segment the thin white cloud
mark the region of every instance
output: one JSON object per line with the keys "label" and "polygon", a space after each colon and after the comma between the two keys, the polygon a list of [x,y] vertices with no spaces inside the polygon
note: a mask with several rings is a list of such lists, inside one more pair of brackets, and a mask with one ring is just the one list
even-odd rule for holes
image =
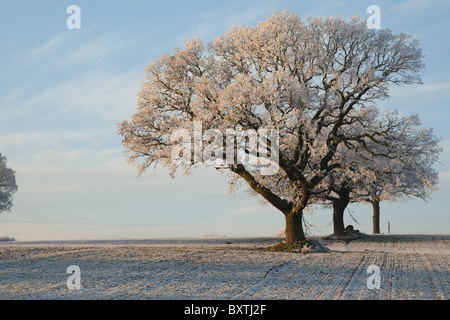
{"label": "thin white cloud", "polygon": [[15,145],[24,145],[33,144],[43,147],[41,146],[57,145],[67,143],[67,141],[74,141],[78,142],[85,141],[91,139],[95,139],[105,134],[103,130],[92,129],[88,131],[84,130],[77,131],[73,130],[62,131],[56,132],[49,131],[43,132],[33,132],[5,134],[0,135],[0,144],[5,147],[11,147]]}
{"label": "thin white cloud", "polygon": [[16,171],[24,171],[31,172],[35,171],[61,172],[65,170],[73,171],[87,167],[94,166],[98,169],[106,168],[113,164],[116,169],[119,161],[125,164],[125,160],[121,153],[119,137],[117,140],[117,146],[113,146],[109,144],[104,145],[105,141],[108,142],[115,133],[114,131],[100,130],[78,131],[70,130],[66,131],[33,132],[14,134],[4,134],[0,135],[0,144],[5,153],[8,155],[9,161]]}
{"label": "thin white cloud", "polygon": [[450,91],[450,81],[446,81],[442,82],[426,83],[424,85],[417,87],[417,91],[427,93],[433,94],[442,93],[447,93],[447,95]]}
{"label": "thin white cloud", "polygon": [[445,181],[446,183],[450,185],[450,171],[446,171],[448,172],[443,172],[439,174],[439,177],[441,182]]}
{"label": "thin white cloud", "polygon": [[97,60],[107,58],[116,52],[120,51],[128,47],[135,45],[137,43],[130,37],[125,37],[121,35],[115,34],[111,34],[107,33],[100,36],[100,37],[93,39],[77,48],[76,50],[67,54],[60,62],[60,64],[71,64],[75,63],[79,64],[86,63],[92,63]]}
{"label": "thin white cloud", "polygon": [[[270,213],[277,212],[277,209],[271,206],[254,205],[252,206],[243,206],[236,209],[232,210],[227,213],[230,217],[237,216],[243,217],[246,216],[250,216],[259,215],[262,213]],[[260,198],[256,198],[254,199],[258,199]]]}
{"label": "thin white cloud", "polygon": [[62,33],[58,34],[43,44],[37,47],[32,49],[24,54],[20,59],[21,62],[28,65],[33,63],[38,60],[45,58],[52,54],[61,47],[63,46],[66,41],[70,36],[68,33]]}
{"label": "thin white cloud", "polygon": [[421,100],[430,102],[430,99],[435,100],[443,101],[444,97],[448,97],[450,93],[450,81],[441,81],[438,79],[423,79],[424,84],[420,85],[416,85],[394,86],[390,88],[390,94],[391,98],[399,99],[406,102],[407,101],[411,102],[412,101],[416,102]]}
{"label": "thin white cloud", "polygon": [[136,102],[136,98],[139,91],[143,76],[142,72],[136,71],[132,71],[125,74],[110,75],[103,73],[92,73],[79,78],[74,78],[62,84],[51,86],[33,96],[25,98],[24,100],[15,100],[7,112],[24,115],[32,115],[36,117],[51,117],[56,115],[67,114],[67,121],[88,117],[95,118],[101,122],[110,121],[120,121],[123,117],[128,117],[131,112],[135,110]]}
{"label": "thin white cloud", "polygon": [[82,65],[104,60],[125,49],[133,46],[137,44],[136,39],[127,35],[107,33],[94,37],[89,37],[86,35],[79,35],[75,33],[65,32],[56,35],[45,42],[19,55],[15,61],[11,61],[8,67],[10,71],[26,70],[31,67],[36,68],[36,66],[47,66],[48,69],[57,69]]}

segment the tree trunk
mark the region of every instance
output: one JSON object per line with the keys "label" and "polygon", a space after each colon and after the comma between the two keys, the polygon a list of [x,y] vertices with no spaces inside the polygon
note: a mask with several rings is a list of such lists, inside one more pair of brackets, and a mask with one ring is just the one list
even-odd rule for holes
{"label": "tree trunk", "polygon": [[378,201],[372,201],[373,211],[373,234],[380,234],[380,202]]}
{"label": "tree trunk", "polygon": [[333,201],[333,224],[334,230],[333,234],[337,236],[342,236],[344,233],[345,228],[344,223],[344,218],[345,206],[344,206],[339,202],[341,201]]}
{"label": "tree trunk", "polygon": [[302,212],[302,211],[298,212],[292,212],[285,215],[286,221],[286,227],[285,231],[286,241],[287,244],[293,244],[296,242],[301,241],[306,239],[305,236],[303,229]]}
{"label": "tree trunk", "polygon": [[344,216],[345,210],[348,205],[350,201],[350,190],[344,187],[342,187],[338,194],[339,194],[339,199],[333,200],[333,224],[334,230],[333,234],[341,237],[344,233],[345,228],[344,223]]}

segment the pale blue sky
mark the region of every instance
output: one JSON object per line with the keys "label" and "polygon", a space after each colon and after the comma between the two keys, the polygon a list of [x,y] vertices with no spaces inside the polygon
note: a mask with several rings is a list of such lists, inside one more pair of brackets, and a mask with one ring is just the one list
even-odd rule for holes
{"label": "pale blue sky", "polygon": [[[410,34],[419,39],[425,55],[425,68],[421,74],[425,85],[391,88],[391,99],[380,104],[384,108],[397,109],[403,114],[418,113],[424,126],[434,128],[436,135],[442,138],[443,153],[436,167],[440,174],[440,187],[427,203],[417,199],[401,203],[382,203],[382,232],[387,232],[387,221],[391,221],[391,231],[395,233],[450,233],[450,129],[450,79],[449,72],[450,42],[447,37],[450,26],[450,2],[444,0],[380,1],[302,1],[298,0],[274,1],[104,1],[0,1],[0,152],[7,156],[9,166],[16,170],[19,190],[15,196],[13,211],[0,214],[0,236],[9,236],[21,240],[141,238],[191,236],[214,234],[233,236],[270,236],[284,228],[284,216],[274,208],[261,206],[256,198],[251,197],[243,190],[232,196],[227,194],[226,177],[214,171],[201,169],[188,177],[180,176],[172,181],[163,168],[136,178],[136,169],[127,164],[122,150],[121,137],[116,134],[118,122],[131,116],[136,107],[136,95],[144,78],[146,65],[164,53],[170,53],[194,35],[206,42],[223,33],[233,25],[253,25],[271,15],[273,11],[288,9],[304,16],[340,16],[347,19],[354,15],[368,18],[367,7],[373,4],[380,6],[382,27]],[[371,207],[351,204],[350,211],[360,224],[355,223],[347,213],[344,221],[367,233],[371,232]],[[315,210],[313,216],[307,216],[309,222],[315,226],[314,234],[328,234],[332,232],[330,210]],[[81,30],[69,30],[66,26],[67,6],[77,4],[81,10]]]}

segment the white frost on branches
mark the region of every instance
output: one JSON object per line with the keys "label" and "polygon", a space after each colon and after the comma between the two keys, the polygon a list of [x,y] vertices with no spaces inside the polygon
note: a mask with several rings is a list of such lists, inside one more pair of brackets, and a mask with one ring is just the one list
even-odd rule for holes
{"label": "white frost on branches", "polygon": [[[201,121],[204,130],[217,129],[225,135],[227,129],[279,130],[279,173],[265,177],[239,164],[227,164],[230,175],[230,189],[238,185],[238,180],[244,180],[253,191],[289,217],[299,215],[332,178],[359,181],[365,176],[363,184],[375,177],[379,165],[385,171],[386,166],[397,171],[409,168],[403,175],[390,176],[398,184],[410,185],[411,179],[423,179],[434,156],[432,148],[420,156],[420,161],[413,162],[415,148],[427,148],[428,139],[424,130],[423,146],[410,145],[421,134],[403,131],[390,122],[398,119],[378,115],[375,102],[389,97],[389,84],[421,84],[419,72],[423,67],[421,50],[417,41],[406,34],[394,34],[389,30],[370,29],[357,16],[348,21],[338,18],[325,19],[309,17],[304,21],[297,15],[283,10],[254,26],[235,26],[206,46],[197,37],[189,41],[172,55],[163,55],[148,65],[146,79],[139,94],[137,111],[130,119],[119,124],[119,131],[130,162],[136,165],[141,173],[149,167],[158,163],[169,168],[172,177],[178,168],[189,174],[195,163],[174,163],[171,159],[171,152],[178,141],[171,141],[170,134],[176,130],[185,129],[192,133],[195,121]],[[224,155],[227,163],[233,162]],[[219,144],[216,151],[223,150]],[[421,170],[414,166],[420,163]],[[433,185],[433,177],[428,182]]]}

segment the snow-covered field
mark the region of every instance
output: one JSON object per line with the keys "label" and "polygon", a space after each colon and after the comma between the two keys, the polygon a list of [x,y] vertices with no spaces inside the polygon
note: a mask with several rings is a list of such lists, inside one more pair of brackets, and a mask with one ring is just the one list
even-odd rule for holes
{"label": "snow-covered field", "polygon": [[[450,299],[450,235],[372,235],[365,238],[347,243],[340,241],[324,241],[330,252],[309,254],[268,252],[261,248],[280,242],[281,238],[216,238],[141,240],[49,242],[0,242],[0,299],[222,299],[297,299]],[[77,265],[80,269],[81,289],[68,289],[67,280],[72,275],[65,272],[70,265]],[[367,283],[371,274],[366,271],[371,264],[380,267],[380,289],[369,289]]]}

